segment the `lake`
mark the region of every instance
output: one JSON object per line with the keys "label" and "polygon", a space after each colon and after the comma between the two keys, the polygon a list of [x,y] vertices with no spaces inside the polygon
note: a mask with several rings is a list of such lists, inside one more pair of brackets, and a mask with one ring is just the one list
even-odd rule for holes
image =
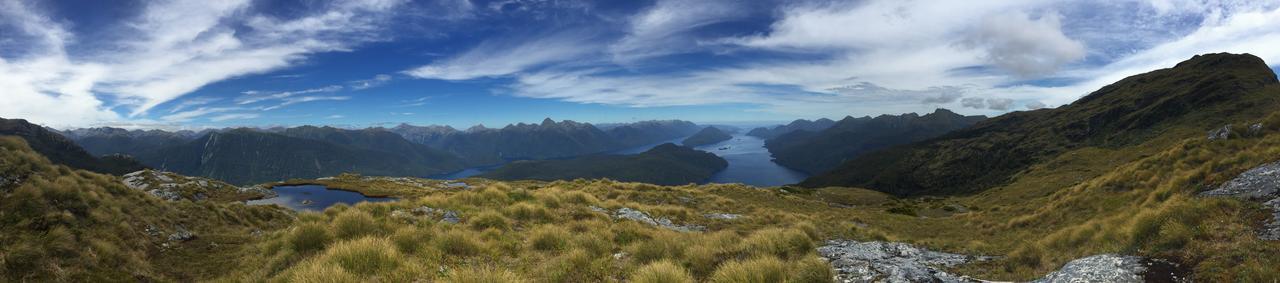
{"label": "lake", "polygon": [[719,143],[696,147],[696,149],[713,153],[728,161],[728,167],[714,175],[707,181],[711,183],[739,183],[761,187],[776,186],[799,183],[808,177],[807,174],[781,166],[772,161],[772,157],[764,146],[764,140],[756,137],[748,136],[744,134],[735,134],[732,139]]}
{"label": "lake", "polygon": [[392,198],[367,197],[359,193],[341,190],[330,189],[321,185],[298,185],[296,186],[276,186],[271,189],[280,195],[273,198],[247,201],[249,205],[258,205],[277,204],[297,211],[321,211],[335,204],[341,203],[351,205],[361,202],[384,202],[396,200]]}

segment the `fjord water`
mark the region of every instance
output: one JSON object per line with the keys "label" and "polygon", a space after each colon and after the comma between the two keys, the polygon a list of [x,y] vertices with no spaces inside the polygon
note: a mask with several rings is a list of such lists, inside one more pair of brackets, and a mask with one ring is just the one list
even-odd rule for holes
{"label": "fjord water", "polygon": [[395,200],[391,198],[367,197],[359,193],[347,191],[330,189],[320,185],[299,185],[295,186],[276,186],[271,189],[280,195],[273,198],[247,201],[249,205],[260,205],[275,204],[299,211],[320,211],[335,204],[341,203],[351,205],[361,202],[383,202]]}
{"label": "fjord water", "polygon": [[696,147],[696,149],[713,153],[728,161],[728,167],[712,176],[707,182],[712,183],[739,183],[761,187],[785,185],[798,183],[808,177],[804,173],[784,167],[772,161],[771,155],[764,146],[764,139],[739,133],[734,135],[732,139],[714,144]]}

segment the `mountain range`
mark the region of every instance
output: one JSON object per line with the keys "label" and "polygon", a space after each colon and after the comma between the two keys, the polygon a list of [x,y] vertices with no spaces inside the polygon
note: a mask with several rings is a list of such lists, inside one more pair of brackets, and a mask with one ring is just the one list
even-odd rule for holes
{"label": "mountain range", "polygon": [[717,127],[707,126],[693,135],[681,141],[682,145],[692,147],[713,144],[728,140],[733,137],[729,134]]}
{"label": "mountain range", "polygon": [[799,119],[784,125],[775,126],[771,128],[765,127],[758,127],[749,131],[746,135],[757,137],[768,140],[778,136],[793,132],[799,130],[814,132],[820,131],[829,128],[837,122],[826,118],[822,118],[812,121],[803,119]]}
{"label": "mountain range", "polygon": [[509,163],[493,171],[482,174],[476,177],[503,180],[565,180],[606,178],[619,181],[648,183],[663,185],[679,185],[702,182],[728,166],[728,162],[712,153],[667,143],[638,154],[628,155],[594,155],[562,160],[520,161]]}
{"label": "mountain range", "polygon": [[[690,135],[701,127],[690,122],[675,120],[611,124],[603,130],[587,123],[546,120],[539,124],[519,123],[496,129],[477,126],[462,132],[447,126],[413,126],[405,124],[392,128],[345,129],[309,126],[262,129],[213,129],[198,131],[127,130],[107,127],[77,129],[59,132],[48,131],[49,140],[61,133],[86,149],[89,153],[115,159],[130,156],[151,167],[189,175],[214,178],[235,184],[245,184],[293,178],[309,178],[346,172],[374,175],[422,176],[453,172],[467,167],[496,165],[516,160],[543,159],[560,159],[601,153],[639,145],[650,144]],[[74,163],[96,169],[103,165],[79,155]],[[140,165],[125,169],[102,171],[117,174],[140,169]],[[33,142],[35,148],[47,143]]]}
{"label": "mountain range", "polygon": [[[935,112],[923,115],[912,113],[897,115],[883,115],[875,117],[847,117],[822,130],[813,131],[799,128],[766,140],[766,147],[774,158],[775,162],[787,167],[811,174],[819,174],[837,167],[845,161],[865,153],[892,146],[911,143],[942,135],[948,132],[970,126],[986,118],[985,116],[963,116],[945,109],[937,109]],[[789,125],[804,124],[797,121]],[[820,123],[814,122],[809,125]]]}
{"label": "mountain range", "polygon": [[1008,183],[1020,172],[1036,164],[1059,158],[1059,154],[1086,147],[1107,148],[1122,148],[1155,141],[1163,141],[1162,137],[1180,137],[1249,118],[1257,118],[1276,109],[1280,93],[1276,75],[1260,58],[1251,55],[1209,54],[1196,56],[1175,66],[1129,77],[1095,91],[1072,103],[1058,108],[1014,112],[980,122],[973,126],[921,142],[869,153],[849,160],[834,170],[805,180],[802,185],[807,187],[848,186],[864,187],[900,195],[953,194],[979,191]]}

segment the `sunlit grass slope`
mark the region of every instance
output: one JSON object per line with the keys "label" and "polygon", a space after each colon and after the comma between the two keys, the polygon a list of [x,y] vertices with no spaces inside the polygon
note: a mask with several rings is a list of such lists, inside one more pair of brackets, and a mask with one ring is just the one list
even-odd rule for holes
{"label": "sunlit grass slope", "polygon": [[[264,258],[246,263],[244,275],[227,277],[242,282],[264,277],[282,281],[301,280],[325,271],[324,278],[346,278],[357,281],[397,281],[410,278],[434,280],[524,280],[533,282],[660,280],[707,282],[825,280],[830,273],[812,251],[826,239],[838,238],[908,242],[950,252],[1000,256],[997,260],[956,268],[961,274],[992,280],[1027,280],[1037,278],[1076,258],[1102,253],[1127,253],[1168,259],[1188,267],[1199,281],[1270,281],[1280,278],[1280,243],[1260,241],[1254,233],[1265,212],[1255,204],[1233,200],[1195,197],[1197,192],[1220,185],[1240,172],[1280,157],[1280,115],[1263,119],[1236,123],[1269,125],[1260,134],[1210,142],[1198,134],[1169,134],[1129,148],[1083,148],[1069,151],[1020,173],[1012,183],[969,196],[899,198],[858,188],[757,188],[739,185],[659,186],[603,180],[562,182],[500,182],[477,179],[466,180],[476,188],[468,190],[371,183],[362,186],[357,176],[317,181],[404,197],[404,201],[331,208],[323,213],[303,214],[294,227],[271,234],[259,248]],[[611,218],[610,213],[626,206],[681,225],[705,225],[706,232],[680,232],[630,220]],[[442,223],[437,215],[417,215],[408,212],[423,207],[456,211],[462,217],[459,223]],[[343,253],[358,252],[391,256],[357,257],[399,259],[360,263],[345,262]],[[742,218],[727,220],[706,218],[709,213],[742,214]]]}
{"label": "sunlit grass slope", "polygon": [[[241,258],[249,255],[241,253],[243,244],[255,241],[251,231],[282,227],[289,223],[289,215],[281,209],[270,207],[249,207],[242,204],[225,204],[213,202],[165,201],[146,193],[125,187],[117,177],[70,169],[50,162],[30,149],[22,139],[3,135],[0,139],[0,232],[0,281],[19,282],[187,281],[205,279],[221,274]],[[169,239],[179,230],[193,233],[195,238]]]}

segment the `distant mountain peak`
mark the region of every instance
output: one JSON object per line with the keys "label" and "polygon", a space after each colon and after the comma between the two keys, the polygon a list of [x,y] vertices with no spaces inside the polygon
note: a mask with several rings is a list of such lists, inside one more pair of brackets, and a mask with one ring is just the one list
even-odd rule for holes
{"label": "distant mountain peak", "polygon": [[937,108],[932,114],[937,114],[956,115],[960,115],[948,109],[942,108]]}

